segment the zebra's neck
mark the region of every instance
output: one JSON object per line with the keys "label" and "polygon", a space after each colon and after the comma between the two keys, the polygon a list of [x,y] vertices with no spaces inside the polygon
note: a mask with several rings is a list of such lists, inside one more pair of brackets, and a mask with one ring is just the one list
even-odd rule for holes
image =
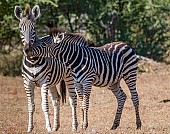
{"label": "zebra's neck", "polygon": [[[37,67],[43,65],[45,62],[45,58],[43,57],[29,57],[23,56],[23,61],[25,64],[26,65],[29,67]],[[37,35],[35,38],[35,41],[33,45],[35,45],[40,44],[43,40],[42,41],[40,37],[39,39]]]}
{"label": "zebra's neck", "polygon": [[[87,64],[87,60],[89,59],[89,55],[87,55],[87,51],[91,51],[89,50],[91,49],[85,46],[84,47],[75,45],[73,44],[64,44],[66,45],[62,46],[62,51],[60,48],[60,51],[58,55],[59,60],[67,66],[68,66],[72,69],[76,71],[77,68],[81,67],[86,64]],[[58,54],[53,54],[56,55]]]}
{"label": "zebra's neck", "polygon": [[36,43],[38,44],[45,45],[43,46],[49,45],[53,43],[53,37],[51,35],[48,35],[44,36],[40,38],[39,37],[39,42]]}
{"label": "zebra's neck", "polygon": [[37,67],[43,65],[45,62],[45,58],[41,57],[27,57],[23,56],[23,62],[24,62],[26,66],[31,67]]}

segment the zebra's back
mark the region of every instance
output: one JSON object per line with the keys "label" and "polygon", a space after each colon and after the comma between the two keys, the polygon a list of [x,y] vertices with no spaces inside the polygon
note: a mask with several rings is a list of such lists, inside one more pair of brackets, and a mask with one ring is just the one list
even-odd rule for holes
{"label": "zebra's back", "polygon": [[[137,70],[137,58],[135,53],[126,43],[120,42],[113,42],[100,47],[98,47],[92,48],[92,53],[96,70],[96,78],[94,82],[94,85],[97,86],[108,86],[113,85],[119,81],[120,81],[123,76],[129,71],[132,69],[133,69]],[[129,69],[130,67],[131,69]]]}

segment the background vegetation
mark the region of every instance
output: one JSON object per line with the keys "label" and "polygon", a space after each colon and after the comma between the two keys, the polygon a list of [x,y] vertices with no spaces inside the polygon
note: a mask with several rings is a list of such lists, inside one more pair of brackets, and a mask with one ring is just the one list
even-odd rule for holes
{"label": "background vegetation", "polygon": [[13,11],[15,5],[20,5],[24,11],[26,3],[29,3],[32,7],[36,4],[40,5],[41,13],[41,17],[37,21],[37,28],[38,36],[42,36],[48,33],[49,28],[55,26],[59,27],[63,27],[71,32],[79,32],[85,36],[90,42],[96,44],[94,45],[100,46],[106,43],[114,41],[124,41],[129,43],[139,55],[142,55],[151,58],[158,61],[162,61],[168,56],[170,49],[170,0],[143,0],[139,1],[135,0],[1,0],[0,3],[0,69],[0,73],[4,75],[19,75],[21,70],[22,52],[22,46],[21,41],[19,36],[18,25],[18,21],[15,17]]}

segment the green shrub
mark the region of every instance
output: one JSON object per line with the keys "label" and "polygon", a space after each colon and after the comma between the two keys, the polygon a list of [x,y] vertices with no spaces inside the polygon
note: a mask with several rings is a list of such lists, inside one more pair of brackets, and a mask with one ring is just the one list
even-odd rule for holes
{"label": "green shrub", "polygon": [[0,58],[0,74],[6,76],[16,76],[21,75],[21,68],[22,60],[22,56],[21,54],[17,54],[14,56],[8,54],[6,55],[1,55]]}

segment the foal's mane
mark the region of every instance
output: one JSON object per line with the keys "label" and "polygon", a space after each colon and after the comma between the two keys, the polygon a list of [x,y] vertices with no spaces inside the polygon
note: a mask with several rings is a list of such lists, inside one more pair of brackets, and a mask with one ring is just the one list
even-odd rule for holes
{"label": "foal's mane", "polygon": [[55,27],[51,29],[50,30],[50,35],[60,33],[68,33],[65,29],[61,28],[57,28]]}

